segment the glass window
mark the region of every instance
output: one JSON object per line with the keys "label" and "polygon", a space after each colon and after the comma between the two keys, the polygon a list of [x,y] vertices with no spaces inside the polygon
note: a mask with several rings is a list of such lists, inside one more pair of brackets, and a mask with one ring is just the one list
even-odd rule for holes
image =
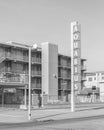
{"label": "glass window", "polygon": [[91,77],[87,80],[92,81],[92,78]]}
{"label": "glass window", "polygon": [[94,77],[94,80],[96,80],[96,77]]}

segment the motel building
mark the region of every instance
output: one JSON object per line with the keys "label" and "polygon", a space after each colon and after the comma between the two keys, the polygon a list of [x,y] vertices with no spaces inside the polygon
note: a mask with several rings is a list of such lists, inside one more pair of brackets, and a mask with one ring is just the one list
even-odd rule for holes
{"label": "motel building", "polygon": [[87,72],[86,75],[85,88],[82,93],[84,94],[85,92],[85,98],[87,95],[87,99],[86,100],[90,99],[89,100],[89,102],[104,102],[104,71],[98,71],[94,72]]}
{"label": "motel building", "polygon": [[[58,45],[51,43],[45,42],[47,43],[42,43],[40,49],[38,46],[36,49],[32,49],[31,52],[31,103],[33,106],[38,105],[39,99],[43,93],[43,102],[44,104],[56,102],[70,102],[71,88],[71,58],[70,56],[66,56],[58,53]],[[5,43],[0,43],[0,102],[1,106],[9,105],[14,104],[18,106],[28,104],[28,98],[29,78],[29,52],[28,45],[12,42],[7,42]],[[85,64],[86,59],[81,59],[81,84],[80,88],[82,89],[84,87],[85,77],[85,73],[86,69]]]}

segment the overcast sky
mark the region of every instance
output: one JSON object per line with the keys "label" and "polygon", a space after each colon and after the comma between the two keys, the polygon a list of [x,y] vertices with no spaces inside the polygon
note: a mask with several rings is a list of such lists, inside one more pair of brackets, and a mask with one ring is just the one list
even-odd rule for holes
{"label": "overcast sky", "polygon": [[66,55],[70,55],[70,23],[74,21],[78,21],[81,25],[81,43],[82,57],[87,59],[86,66],[87,64],[87,70],[90,71],[104,71],[104,17],[104,4],[103,0],[0,0],[0,42],[11,41],[23,43],[35,43],[39,44],[43,42],[51,42],[59,45],[59,53],[65,54]]}

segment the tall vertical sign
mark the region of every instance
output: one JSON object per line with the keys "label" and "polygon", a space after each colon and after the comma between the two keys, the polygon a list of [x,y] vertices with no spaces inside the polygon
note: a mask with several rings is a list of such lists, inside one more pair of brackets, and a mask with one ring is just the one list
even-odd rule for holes
{"label": "tall vertical sign", "polygon": [[81,32],[80,34],[81,26],[77,23],[79,22],[75,22],[71,23],[71,110],[73,113],[75,106],[75,102],[74,97],[75,99],[75,93],[77,93],[81,88]]}

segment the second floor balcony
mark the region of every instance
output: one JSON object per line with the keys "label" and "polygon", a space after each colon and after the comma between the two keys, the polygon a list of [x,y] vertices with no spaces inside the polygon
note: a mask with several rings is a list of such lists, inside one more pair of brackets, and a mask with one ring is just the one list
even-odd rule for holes
{"label": "second floor balcony", "polygon": [[[17,61],[21,62],[25,62],[28,63],[29,61],[29,57],[27,56],[14,54],[6,52],[4,52],[0,57],[0,62],[4,61],[5,60],[10,60],[16,62]],[[39,57],[32,57],[31,60],[32,64],[41,64],[41,58]]]}
{"label": "second floor balcony", "polygon": [[31,85],[32,89],[41,89],[41,84],[39,83],[32,83],[32,87]]}
{"label": "second floor balcony", "polygon": [[31,77],[41,77],[41,71],[32,71],[31,75],[33,76]]}

